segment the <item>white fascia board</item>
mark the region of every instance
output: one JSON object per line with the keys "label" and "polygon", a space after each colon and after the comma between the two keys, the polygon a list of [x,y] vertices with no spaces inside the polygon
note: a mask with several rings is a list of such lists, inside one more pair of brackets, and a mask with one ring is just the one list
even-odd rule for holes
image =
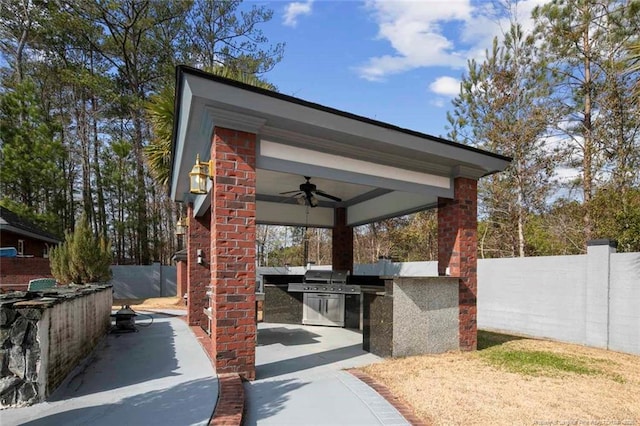
{"label": "white fascia board", "polygon": [[181,189],[180,180],[185,178],[186,174],[183,167],[183,156],[185,144],[187,139],[188,123],[192,105],[192,93],[188,84],[183,85],[183,92],[181,98],[180,116],[178,118],[178,128],[176,133],[177,137],[175,144],[173,165],[170,198],[175,201],[182,201],[184,189]]}
{"label": "white fascia board", "polygon": [[426,206],[434,205],[437,201],[437,197],[416,196],[416,194],[400,192],[392,192],[382,196],[356,204],[347,208],[347,224],[351,226],[367,223],[378,218],[386,217],[397,216],[397,212],[412,212],[420,210]]}
{"label": "white fascia board", "polygon": [[204,215],[208,209],[211,205],[211,195],[212,183],[208,178],[207,188],[208,188],[207,194],[195,195],[195,198],[193,202],[193,216],[198,217]]}
{"label": "white fascia board", "polygon": [[292,204],[277,203],[265,201],[256,201],[256,222],[263,224],[272,224],[298,226],[304,226],[308,224],[309,226],[327,228],[333,228],[334,224],[334,210],[331,208],[321,208],[323,207],[308,208],[308,216],[307,213],[307,207],[302,205]]}
{"label": "white fascia board", "polygon": [[402,169],[394,167],[316,151],[286,145],[268,141],[260,140],[260,157],[265,157],[322,167],[376,177],[445,189],[451,189],[451,179],[448,177]]}
{"label": "white fascia board", "polygon": [[213,126],[251,133],[258,133],[265,124],[267,120],[266,119],[245,114],[241,114],[233,112],[207,105],[205,108],[205,114],[209,115],[213,125],[209,125],[210,129],[209,134],[213,131]]}
{"label": "white fascia board", "polygon": [[332,112],[312,107],[223,84],[192,75],[187,75],[187,79],[192,87],[193,92],[201,96],[211,94],[210,99],[220,106],[227,105],[252,112],[256,116],[272,116],[296,121],[300,124],[330,129],[357,137],[381,142],[393,146],[393,145],[431,154],[480,167],[488,171],[501,171],[510,163],[506,160],[449,143],[443,143],[433,139],[429,139],[428,135],[421,136],[403,132],[398,129],[391,128],[348,117]]}

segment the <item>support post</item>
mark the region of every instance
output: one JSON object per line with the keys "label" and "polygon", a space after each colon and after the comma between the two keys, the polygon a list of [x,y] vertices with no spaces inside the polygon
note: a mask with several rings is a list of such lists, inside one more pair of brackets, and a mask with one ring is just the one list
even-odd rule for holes
{"label": "support post", "polygon": [[448,275],[459,278],[459,335],[460,349],[469,351],[477,349],[477,180],[458,176],[454,181],[454,199],[438,198],[438,272],[440,276]]}
{"label": "support post", "polygon": [[188,205],[188,214],[190,218],[190,225],[188,229],[187,264],[188,273],[187,276],[187,319],[189,325],[194,326],[199,326],[204,329],[208,329],[208,319],[204,311],[207,306],[207,288],[211,283],[211,275],[208,263],[199,264],[197,260],[199,250],[205,251],[209,251],[211,235],[210,229],[211,221],[210,208],[202,217],[193,217],[193,203]]}
{"label": "support post", "polygon": [[586,328],[585,332],[586,344],[590,346],[609,349],[609,331],[610,279],[610,272],[611,254],[616,253],[617,242],[606,239],[601,239],[599,240],[592,240],[587,242],[587,274],[585,324]]}
{"label": "support post", "polygon": [[237,373],[249,381],[255,379],[256,305],[255,301],[256,271],[256,174],[255,170],[256,152],[256,134],[219,127],[214,127],[211,157],[214,161],[214,179],[212,194],[210,255],[211,263],[211,279],[213,283],[212,312],[212,342],[217,373]]}
{"label": "support post", "polygon": [[353,228],[347,225],[347,212],[346,208],[341,207],[335,209],[334,218],[334,227],[332,231],[332,268],[335,270],[347,270],[353,272]]}

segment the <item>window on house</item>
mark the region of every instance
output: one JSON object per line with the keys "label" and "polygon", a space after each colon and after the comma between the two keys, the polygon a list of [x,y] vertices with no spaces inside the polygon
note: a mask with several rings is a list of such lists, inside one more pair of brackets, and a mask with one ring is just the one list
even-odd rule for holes
{"label": "window on house", "polygon": [[18,245],[17,252],[18,250],[18,255],[24,255],[24,240],[20,240],[22,239],[18,240]]}
{"label": "window on house", "polygon": [[43,251],[43,258],[48,258],[49,256],[49,245],[47,244],[45,244]]}

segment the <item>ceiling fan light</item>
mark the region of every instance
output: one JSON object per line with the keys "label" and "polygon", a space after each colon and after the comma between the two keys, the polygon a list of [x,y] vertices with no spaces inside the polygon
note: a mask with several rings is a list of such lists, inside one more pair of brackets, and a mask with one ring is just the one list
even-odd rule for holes
{"label": "ceiling fan light", "polygon": [[295,199],[299,205],[305,205],[305,198],[303,197],[299,197]]}
{"label": "ceiling fan light", "polygon": [[318,201],[316,197],[312,195],[309,198],[309,203],[311,207],[317,207],[318,205]]}

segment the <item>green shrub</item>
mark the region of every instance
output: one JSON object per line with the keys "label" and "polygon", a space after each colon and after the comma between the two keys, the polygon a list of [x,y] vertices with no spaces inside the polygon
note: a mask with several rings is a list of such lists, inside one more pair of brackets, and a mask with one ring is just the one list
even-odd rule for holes
{"label": "green shrub", "polygon": [[84,215],[77,224],[73,233],[66,233],[65,242],[52,250],[50,254],[50,262],[52,274],[59,283],[66,284],[71,283],[82,284],[107,281],[112,277],[110,268],[112,257],[110,244],[106,240],[95,237]]}

